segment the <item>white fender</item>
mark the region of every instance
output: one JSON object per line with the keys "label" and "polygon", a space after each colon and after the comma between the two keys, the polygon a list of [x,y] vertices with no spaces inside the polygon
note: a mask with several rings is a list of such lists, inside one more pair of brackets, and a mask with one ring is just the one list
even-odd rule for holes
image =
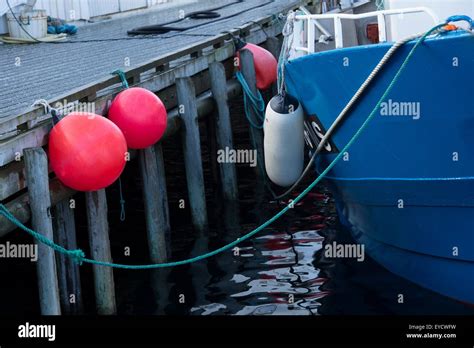
{"label": "white fender", "polygon": [[279,186],[286,187],[290,186],[296,182],[302,173],[304,165],[304,114],[301,104],[294,98],[287,94],[285,96],[277,95],[271,99],[266,109],[264,128],[264,148],[265,166],[267,174],[271,181]]}

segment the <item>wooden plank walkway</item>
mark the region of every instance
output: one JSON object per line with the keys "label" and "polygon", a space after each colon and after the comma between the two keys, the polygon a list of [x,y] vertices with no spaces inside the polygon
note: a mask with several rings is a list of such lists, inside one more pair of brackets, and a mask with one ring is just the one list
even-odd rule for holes
{"label": "wooden plank walkway", "polygon": [[[154,58],[204,40],[258,18],[277,13],[292,4],[299,3],[294,0],[276,0],[255,10],[247,11],[251,8],[269,2],[269,0],[251,0],[233,5],[218,11],[223,17],[234,16],[183,32],[171,32],[157,36],[139,39],[128,37],[126,31],[140,26],[166,22],[179,16],[178,8],[162,11],[151,11],[133,16],[86,25],[80,28],[77,35],[69,40],[69,43],[49,44],[15,45],[0,44],[0,119],[4,119],[24,113],[38,99],[52,99],[107,77],[115,69],[126,69],[144,64]],[[216,7],[216,1],[199,1],[199,4],[185,5],[182,9],[187,13],[200,9]],[[182,27],[208,22],[208,20],[188,20],[176,25]],[[235,2],[235,0],[220,1],[218,6]]]}

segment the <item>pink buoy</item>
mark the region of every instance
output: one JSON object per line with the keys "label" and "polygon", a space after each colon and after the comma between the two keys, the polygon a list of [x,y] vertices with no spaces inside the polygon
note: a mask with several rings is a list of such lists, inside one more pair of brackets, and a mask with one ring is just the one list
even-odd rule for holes
{"label": "pink buoy", "polygon": [[[268,89],[271,85],[277,81],[277,69],[278,63],[274,56],[268,51],[259,46],[250,43],[246,43],[241,49],[247,49],[252,52],[253,55],[257,86],[258,89],[263,90]],[[238,60],[240,63],[240,55],[238,51],[237,54]],[[240,64],[239,67],[240,70]]]}
{"label": "pink buoy", "polygon": [[126,139],[128,147],[134,149],[144,149],[154,144],[160,140],[166,130],[167,122],[167,114],[166,109],[163,103],[154,93],[142,88],[134,87],[125,90],[118,94],[113,101],[108,113],[109,119],[117,125],[122,131]]}
{"label": "pink buoy", "polygon": [[121,130],[112,122],[104,117],[89,113],[71,113],[56,124],[50,132],[48,150],[51,168],[63,184],[78,191],[94,191],[102,189],[112,184],[120,175],[125,167],[127,147],[125,138]]}

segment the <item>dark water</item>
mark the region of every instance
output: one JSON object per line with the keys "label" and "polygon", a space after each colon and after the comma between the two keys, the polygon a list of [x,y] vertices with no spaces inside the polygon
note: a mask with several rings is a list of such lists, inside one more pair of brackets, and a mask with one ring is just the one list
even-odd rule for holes
{"label": "dark water", "polygon": [[[374,262],[367,255],[364,262],[358,262],[354,259],[326,259],[321,251],[325,243],[354,243],[349,232],[340,227],[331,194],[322,185],[280,220],[251,240],[241,244],[238,257],[231,251],[193,265],[180,267],[164,271],[138,273],[116,272],[118,284],[129,284],[119,287],[120,312],[128,314],[206,315],[335,315],[370,314],[474,314],[474,308],[424,289],[389,272]],[[198,239],[190,223],[190,215],[188,209],[179,209],[179,200],[187,197],[182,163],[178,138],[174,144],[167,144],[164,149],[172,226],[172,256],[174,260],[183,259],[217,248],[252,230],[284,207],[272,202],[263,184],[257,181],[255,170],[245,165],[238,165],[240,201],[235,205],[225,204],[220,199],[212,168],[213,159],[209,156],[207,124],[201,124],[201,129],[210,232]],[[241,103],[238,99],[231,103],[235,146],[239,148],[250,148],[247,125],[242,115]],[[405,304],[397,303],[398,294],[404,294]],[[134,233],[144,230],[144,226],[136,226]],[[180,295],[184,295],[184,303],[180,303]],[[131,204],[139,207],[141,203],[137,201]],[[129,177],[137,178],[138,173]]]}
{"label": "dark water", "polygon": [[[121,315],[139,314],[164,315],[344,315],[367,314],[474,314],[474,308],[434,293],[390,273],[366,256],[364,263],[352,259],[326,259],[321,251],[325,243],[353,243],[349,233],[339,226],[331,195],[322,185],[284,217],[252,239],[241,244],[237,256],[232,250],[198,263],[171,269],[150,271],[114,271],[118,310]],[[258,182],[254,168],[238,164],[239,202],[234,204],[222,202],[216,179],[214,160],[210,157],[208,124],[202,123],[201,128],[209,221],[209,232],[199,237],[193,230],[189,211],[183,163],[179,136],[164,143],[164,151],[172,230],[171,237],[171,259],[180,260],[220,247],[253,229],[284,207],[270,200],[263,184]],[[140,264],[149,263],[139,173],[136,161],[128,166],[122,178],[127,206],[126,222],[119,221],[118,186],[114,185],[108,191],[110,234],[114,262]],[[0,315],[26,316],[39,313],[35,265],[28,261],[3,260],[0,264]],[[242,115],[240,99],[232,103],[232,111],[235,146],[239,148],[250,148],[246,122]],[[95,311],[92,269],[88,266],[82,266],[81,271],[85,312],[91,314]],[[79,246],[89,255],[84,204],[82,195],[77,195],[76,219]],[[30,242],[23,234],[17,232],[0,241],[4,243],[8,240],[19,243]],[[397,301],[398,294],[404,294],[405,303],[400,305]],[[124,247],[130,247],[131,256],[124,256]],[[185,208],[181,209],[179,205],[181,199],[185,200]]]}
{"label": "dark water", "polygon": [[[239,256],[235,256],[231,251],[191,266],[185,266],[166,271],[135,274],[120,272],[117,283],[128,283],[129,289],[120,291],[121,311],[128,314],[204,315],[319,315],[388,314],[474,314],[474,308],[470,307],[424,289],[387,271],[367,257],[361,264],[353,259],[325,259],[321,251],[324,243],[354,243],[349,234],[339,226],[329,194],[322,189],[319,193],[312,194],[290,214],[252,240],[242,243]],[[195,255],[202,251],[215,248],[233,239],[225,230],[215,229],[209,239],[205,238],[197,242],[193,249],[193,241],[187,237],[193,233],[184,228],[176,238],[184,237],[173,250],[173,258],[180,259]],[[235,233],[234,237],[255,227],[255,221],[261,221],[278,211],[279,205],[264,202],[259,208],[249,200],[240,203],[241,221],[236,230],[229,230]],[[405,304],[397,304],[397,295],[404,294]],[[179,295],[185,295],[185,303],[179,303]]]}

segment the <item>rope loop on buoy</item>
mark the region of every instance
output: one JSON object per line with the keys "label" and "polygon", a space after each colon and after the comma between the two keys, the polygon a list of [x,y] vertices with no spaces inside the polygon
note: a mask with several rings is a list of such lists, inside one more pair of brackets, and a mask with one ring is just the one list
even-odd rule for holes
{"label": "rope loop on buoy", "polygon": [[126,78],[126,76],[123,70],[119,69],[118,69],[111,73],[113,75],[118,75],[120,79],[122,84],[122,88],[127,89],[129,88],[129,86],[128,82]]}
{"label": "rope loop on buoy", "polygon": [[31,108],[34,108],[38,106],[43,106],[45,115],[50,114],[51,114],[53,120],[53,124],[55,125],[61,120],[61,116],[62,116],[58,109],[52,107],[47,100],[43,99],[37,99],[31,106]]}

